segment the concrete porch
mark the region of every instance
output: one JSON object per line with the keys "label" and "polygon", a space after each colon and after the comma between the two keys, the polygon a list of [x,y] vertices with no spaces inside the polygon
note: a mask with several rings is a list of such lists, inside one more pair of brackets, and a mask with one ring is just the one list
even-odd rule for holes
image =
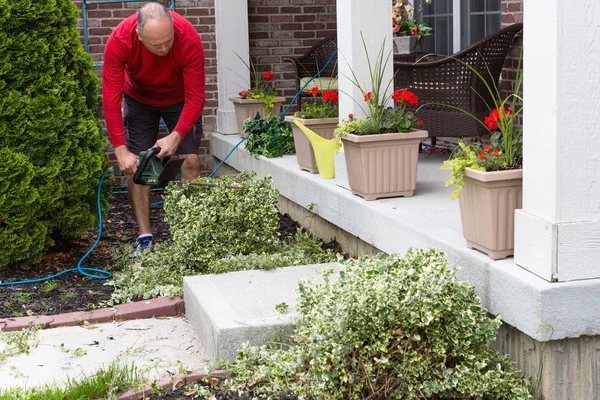
{"label": "concrete porch", "polygon": [[[324,238],[335,237],[349,253],[360,254],[382,251],[388,253],[403,252],[412,247],[437,247],[446,252],[451,265],[459,267],[458,277],[471,283],[475,288],[483,304],[491,314],[500,314],[505,324],[499,334],[497,346],[516,360],[519,368],[527,375],[536,376],[541,364],[545,366],[540,385],[543,397],[551,399],[600,398],[600,356],[597,350],[600,346],[600,304],[596,300],[600,295],[600,278],[565,282],[550,282],[517,265],[512,257],[494,262],[485,254],[467,248],[462,233],[458,201],[450,199],[451,187],[444,187],[449,173],[439,169],[447,154],[420,154],[415,197],[384,199],[369,202],[351,194],[348,187],[343,153],[336,156],[336,179],[327,180],[299,169],[294,154],[275,159],[253,158],[241,145],[231,154],[223,168],[238,170],[256,170],[260,176],[272,175],[273,185],[281,192],[280,210],[288,213],[306,227]],[[212,134],[211,139],[211,153],[221,161],[240,140],[238,135]],[[311,205],[314,214],[307,209]]]}

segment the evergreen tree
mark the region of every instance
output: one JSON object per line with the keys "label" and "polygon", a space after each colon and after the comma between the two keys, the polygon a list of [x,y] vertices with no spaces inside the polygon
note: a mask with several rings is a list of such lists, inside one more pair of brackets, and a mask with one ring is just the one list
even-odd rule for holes
{"label": "evergreen tree", "polygon": [[42,259],[45,249],[57,239],[71,239],[94,226],[96,219],[96,191],[99,180],[107,163],[104,153],[104,144],[97,112],[99,108],[99,78],[94,74],[92,59],[81,47],[77,25],[78,10],[71,0],[0,0],[0,267],[16,262],[29,263]]}

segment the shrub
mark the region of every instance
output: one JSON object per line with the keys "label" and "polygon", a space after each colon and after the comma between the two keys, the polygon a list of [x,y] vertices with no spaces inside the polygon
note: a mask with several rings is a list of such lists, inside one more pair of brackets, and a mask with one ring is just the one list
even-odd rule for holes
{"label": "shrub", "polygon": [[499,316],[489,319],[471,285],[456,280],[454,271],[448,267],[444,254],[437,250],[414,250],[402,255],[383,255],[348,261],[337,282],[314,286],[304,283],[300,285],[295,340],[290,350],[242,347],[238,353],[236,362],[228,366],[237,377],[226,382],[227,387],[252,393],[270,395],[292,390],[302,399],[529,399],[530,383],[515,370],[510,360],[498,353],[490,344],[501,322]]}
{"label": "shrub", "polygon": [[42,259],[44,250],[56,239],[70,239],[93,227],[96,219],[96,189],[103,170],[106,166],[99,120],[95,115],[98,105],[98,79],[93,73],[92,59],[81,47],[77,25],[77,8],[71,0],[36,1],[14,0],[0,0],[0,144],[2,164],[0,168],[0,267],[16,262],[26,264]]}
{"label": "shrub", "polygon": [[255,269],[271,269],[279,267],[327,262],[335,260],[333,253],[322,250],[318,241],[299,231],[293,238],[282,243],[278,240],[278,215],[277,208],[278,192],[270,187],[270,178],[258,178],[255,173],[244,172],[237,176],[227,176],[220,179],[201,178],[194,183],[214,186],[172,185],[168,187],[165,203],[165,220],[169,222],[172,236],[169,241],[156,245],[153,252],[143,253],[141,259],[134,260],[130,253],[121,255],[120,263],[124,269],[115,272],[112,283],[116,287],[109,304],[122,303],[155,297],[180,295],[183,291],[182,278],[186,276],[210,273],[219,273]]}
{"label": "shrub", "polygon": [[268,158],[279,157],[285,154],[289,154],[294,152],[294,146],[293,135],[291,126],[288,122],[281,120],[277,117],[271,117],[266,120],[262,120],[259,113],[252,119],[246,119],[242,124],[243,133],[249,134],[245,146],[250,154],[256,157],[262,155]]}

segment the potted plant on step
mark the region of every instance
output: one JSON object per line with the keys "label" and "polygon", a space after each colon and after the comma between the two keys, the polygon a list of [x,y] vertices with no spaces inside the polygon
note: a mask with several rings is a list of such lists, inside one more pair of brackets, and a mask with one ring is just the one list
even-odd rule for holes
{"label": "potted plant on step", "polygon": [[[297,120],[320,136],[325,139],[331,139],[335,137],[335,129],[338,123],[338,101],[339,97],[337,93],[332,90],[320,92],[318,87],[314,87],[305,91],[316,100],[320,97],[320,101],[316,101],[304,102],[301,109],[292,116],[286,116],[285,121],[291,122]],[[294,124],[292,124],[297,161],[301,170],[304,170],[314,174],[319,172],[313,149],[306,135]]]}
{"label": "potted plant on step", "polygon": [[[476,119],[489,131],[491,139],[468,144],[461,141],[449,159],[441,168],[450,171],[451,176],[446,185],[456,184],[451,198],[459,197],[459,201],[463,231],[468,247],[482,251],[493,259],[501,259],[513,255],[514,243],[514,210],[522,208],[522,130],[515,127],[515,120],[522,111],[522,98],[519,94],[522,81],[520,62],[513,92],[502,100],[498,88],[486,86],[493,100],[495,107],[482,122],[467,111],[459,109]],[[484,81],[482,76],[477,73],[478,77]]]}
{"label": "potted plant on step", "polygon": [[[362,88],[353,72],[351,80],[364,96],[364,101],[368,107],[367,116],[356,119],[351,114],[335,128],[343,144],[349,183],[352,193],[360,196],[367,200],[374,200],[379,198],[403,196],[408,197],[413,196],[416,185],[418,154],[421,140],[428,136],[427,131],[414,129],[423,122],[405,108],[407,104],[416,105],[419,99],[413,93],[405,90],[395,90],[391,96],[387,95],[393,80],[384,85],[382,79],[390,54],[384,60],[384,43],[373,66],[369,58],[367,49],[363,38],[363,45],[367,58],[371,82],[371,91],[367,91]],[[397,102],[397,107],[387,105],[392,101]]]}
{"label": "potted plant on step", "polygon": [[250,66],[246,65],[250,69],[253,87],[247,90],[243,90],[238,93],[240,96],[228,99],[233,102],[236,116],[236,122],[241,136],[245,137],[242,128],[242,122],[249,118],[253,118],[258,112],[263,119],[269,119],[271,116],[279,114],[285,101],[285,97],[278,97],[276,91],[271,85],[275,78],[273,73],[269,71],[261,74],[255,67],[251,61]]}
{"label": "potted plant on step", "polygon": [[[392,8],[392,18],[393,40],[394,54],[406,54],[414,52],[417,44],[423,37],[432,34],[432,28],[422,23],[417,22],[414,15],[414,9],[409,1],[396,1]],[[426,3],[431,4],[432,0],[426,0]]]}

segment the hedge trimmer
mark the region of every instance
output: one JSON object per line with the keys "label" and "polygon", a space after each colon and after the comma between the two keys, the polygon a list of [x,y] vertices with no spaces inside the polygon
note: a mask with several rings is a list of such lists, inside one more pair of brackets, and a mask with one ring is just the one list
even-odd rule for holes
{"label": "hedge trimmer", "polygon": [[[150,186],[154,188],[164,188],[167,184],[175,179],[179,173],[184,160],[183,158],[172,159],[167,157],[162,161],[155,156],[161,151],[161,147],[155,147],[140,153],[139,159],[136,164],[137,169],[133,177],[133,182],[139,185]],[[197,186],[215,187],[223,185],[201,183],[196,183],[186,182],[186,184]],[[114,176],[124,176],[117,163],[113,168]],[[241,186],[222,186],[232,189],[246,189]]]}

